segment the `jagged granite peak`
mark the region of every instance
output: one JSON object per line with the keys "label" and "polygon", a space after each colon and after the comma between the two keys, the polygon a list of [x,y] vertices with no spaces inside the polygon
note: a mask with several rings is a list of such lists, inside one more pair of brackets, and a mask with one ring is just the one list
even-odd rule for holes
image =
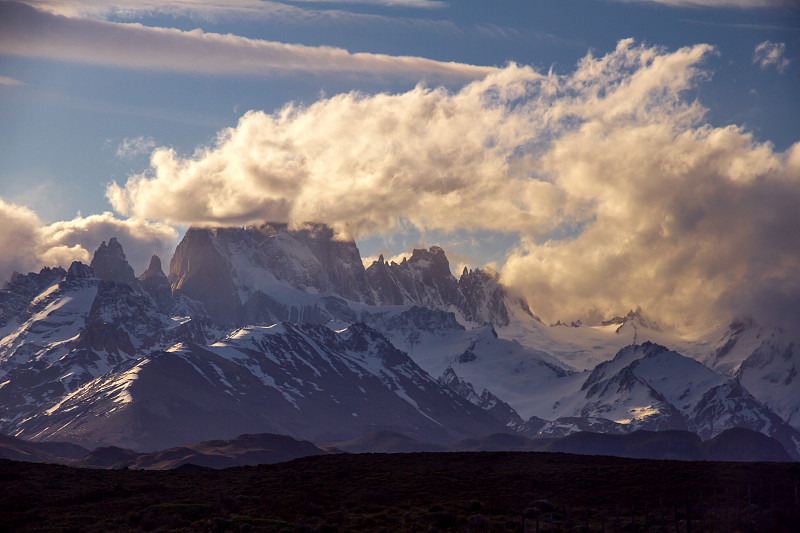
{"label": "jagged granite peak", "polygon": [[226,230],[190,227],[178,245],[170,263],[169,279],[173,292],[182,293],[204,304],[211,318],[218,323],[241,323],[243,309],[233,277],[231,261],[225,256],[216,244],[217,236]]}
{"label": "jagged granite peak", "polygon": [[[382,253],[377,260],[373,262],[371,266],[366,269],[365,273],[373,293],[373,298],[377,303],[385,305],[399,305],[405,303],[405,300],[402,288],[393,272],[398,269],[390,270],[390,264],[384,260]],[[407,265],[405,258],[402,264]],[[397,265],[393,261],[392,265]]]}
{"label": "jagged granite peak", "polygon": [[661,331],[660,326],[654,321],[646,317],[640,306],[635,309],[637,310],[630,310],[626,316],[622,317],[616,317],[606,321],[601,322],[601,326],[619,325],[617,332],[619,333],[623,326],[630,324],[635,329],[641,327],[657,331]]}
{"label": "jagged granite peak", "polygon": [[[452,275],[446,253],[438,246],[414,251],[410,257],[399,264],[386,262],[382,255],[365,270],[355,241],[340,240],[329,227],[321,224],[310,224],[295,230],[284,224],[267,224],[258,226],[219,228],[190,228],[177,248],[170,264],[169,280],[172,290],[202,303],[214,321],[223,324],[268,323],[279,321],[309,321],[348,320],[353,312],[346,302],[371,305],[414,305],[454,312],[462,322],[474,324],[489,322],[505,326],[509,321],[509,305],[516,304],[509,299],[496,274],[480,270],[468,271],[458,280]],[[337,297],[341,301],[331,307],[328,302],[321,308],[322,299]]]}
{"label": "jagged granite peak", "polygon": [[86,265],[78,261],[73,261],[66,273],[66,280],[76,280],[92,278],[96,276],[94,271],[92,267]]}
{"label": "jagged granite peak", "polygon": [[[308,225],[300,229],[291,229],[285,224],[264,224],[259,226],[219,228],[190,228],[177,248],[170,264],[169,278],[173,289],[203,303],[214,320],[223,323],[242,323],[246,316],[274,316],[280,320],[290,318],[280,316],[287,304],[296,307],[299,301],[308,302],[308,295],[334,294],[351,301],[369,304],[373,303],[358,249],[353,240],[338,240],[330,228],[321,224]],[[275,308],[262,311],[254,309],[251,300]]]}
{"label": "jagged granite peak", "polygon": [[417,305],[437,309],[456,312],[464,321],[477,324],[489,322],[505,326],[509,321],[508,300],[506,292],[495,273],[478,269],[472,270],[465,268],[460,279],[454,277],[444,250],[437,245],[427,249],[414,249],[410,258],[404,258],[401,263],[387,263],[382,256],[366,269],[366,275],[374,295],[375,303],[381,305]]}
{"label": "jagged granite peak", "polygon": [[[14,269],[6,282],[5,281],[1,289],[0,290],[8,289],[21,275],[22,274],[15,270]],[[382,259],[383,255],[382,257],[381,255],[381,261]]]}
{"label": "jagged granite peak", "polygon": [[[468,320],[475,322],[489,321],[499,325],[506,325],[509,321],[509,313],[506,301],[507,295],[505,290],[500,283],[497,273],[485,270],[477,269],[467,271],[466,266],[458,282],[459,288],[465,299],[465,304],[463,308],[463,312]],[[530,313],[525,302],[520,302],[523,309]]]}
{"label": "jagged granite peak", "polygon": [[173,299],[171,286],[167,277],[163,272],[160,258],[154,254],[147,269],[138,278],[142,288],[155,300],[160,310],[167,312],[171,311],[175,304]]}
{"label": "jagged granite peak", "polygon": [[459,293],[457,281],[450,271],[449,263],[443,249],[434,245],[429,250],[415,249],[409,259],[405,259],[399,264],[393,262],[389,264],[382,261],[376,261],[366,271],[367,278],[374,290],[376,303],[386,305],[414,304],[445,310],[451,306],[459,307],[464,297]]}
{"label": "jagged granite peak", "polygon": [[158,255],[152,255],[148,268],[138,277],[139,281],[144,282],[151,279],[155,279],[168,281],[166,276],[162,269],[162,262]]}
{"label": "jagged granite peak", "polygon": [[112,236],[107,245],[104,240],[94,254],[91,265],[95,275],[102,280],[107,281],[112,281],[129,284],[134,283],[136,278],[133,269],[128,262],[125,256],[122,246],[116,238]]}

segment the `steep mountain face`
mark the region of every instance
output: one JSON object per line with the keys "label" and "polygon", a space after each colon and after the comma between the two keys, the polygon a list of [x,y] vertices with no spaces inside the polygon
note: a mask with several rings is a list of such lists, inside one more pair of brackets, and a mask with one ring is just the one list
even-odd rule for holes
{"label": "steep mountain face", "polygon": [[465,270],[460,280],[456,280],[443,250],[435,246],[427,250],[414,250],[411,258],[399,264],[386,262],[381,258],[365,270],[355,242],[335,240],[332,230],[322,225],[313,225],[301,230],[291,230],[279,223],[245,228],[191,228],[180,243],[170,264],[169,278],[173,289],[203,303],[212,319],[221,324],[263,323],[288,320],[324,323],[333,319],[352,319],[353,304],[371,306],[412,305],[453,312],[465,323],[509,323],[509,305],[525,305],[508,298],[496,275],[478,270]]}
{"label": "steep mountain face", "polygon": [[487,390],[511,406],[526,422],[531,417],[549,413],[546,407],[553,403],[554,390],[558,390],[564,382],[574,382],[570,378],[575,373],[549,354],[521,344],[517,341],[501,338],[493,326],[487,325],[466,329],[457,322],[453,314],[430,310],[420,307],[413,307],[405,311],[372,318],[368,322],[381,331],[399,348],[405,351],[423,368],[432,375],[439,376],[451,372],[467,382],[477,391]]}
{"label": "steep mountain face", "polygon": [[457,281],[450,271],[450,266],[443,249],[435,245],[428,250],[415,249],[410,259],[404,259],[400,264],[386,262],[381,255],[365,272],[373,292],[375,302],[380,305],[413,305],[439,310],[452,311],[460,315],[463,321],[479,324],[489,322],[505,326],[509,321],[507,295],[498,281],[497,276],[484,271],[464,269],[461,278]]}
{"label": "steep mountain face", "polygon": [[[0,344],[0,431],[14,433],[19,431],[26,421],[48,409],[87,383],[112,372],[117,368],[139,359],[142,351],[167,347],[181,340],[203,342],[207,340],[203,315],[198,313],[195,319],[185,316],[169,316],[160,311],[157,303],[144,288],[147,284],[134,279],[129,283],[99,280],[92,268],[75,261],[67,271],[60,269],[44,269],[41,273],[20,277],[0,294],[0,299],[8,304],[2,307],[7,322],[3,329]],[[109,245],[103,244],[95,255],[93,262],[110,272],[132,273],[116,240],[112,239]],[[40,292],[31,297],[32,288]],[[172,307],[179,309],[183,306],[173,303]]]}
{"label": "steep mountain face", "polygon": [[30,273],[26,275],[15,274],[0,292],[0,328],[4,328],[24,311],[34,298],[43,292],[49,287],[61,281],[66,274],[65,270],[59,267],[55,268],[46,267],[38,273]]}
{"label": "steep mountain face", "polygon": [[101,281],[91,276],[91,270],[84,265],[74,262],[61,278],[54,280],[49,276],[54,272],[41,272],[40,278],[45,277],[54,281],[31,299],[25,308],[11,316],[3,331],[3,338],[0,344],[0,420],[4,429],[39,410],[41,406],[66,394],[75,383],[87,378],[94,362],[84,360],[79,356],[67,357],[85,324],[86,318]]}
{"label": "steep mountain face", "polygon": [[234,273],[231,262],[222,252],[217,244],[219,234],[235,234],[235,230],[214,230],[195,228],[190,228],[177,248],[170,263],[170,271],[169,278],[173,291],[185,294],[189,297],[202,303],[208,311],[211,318],[220,323],[239,323],[242,318],[242,306],[233,277]]}
{"label": "steep mountain face", "polygon": [[800,434],[752,396],[735,380],[714,372],[696,361],[658,345],[647,342],[642,345],[634,345],[623,349],[612,360],[597,366],[586,379],[579,390],[560,399],[553,407],[554,418],[571,417],[603,419],[623,425],[626,431],[641,429],[654,430],[679,429],[693,431],[706,440],[727,429],[741,427],[761,432],[778,440],[795,459],[800,458]]}
{"label": "steep mountain face", "polygon": [[438,379],[439,383],[449,388],[461,397],[486,411],[512,431],[527,436],[535,436],[545,425],[547,421],[533,417],[526,421],[508,404],[499,398],[487,389],[483,389],[480,395],[476,393],[472,384],[458,377],[452,367],[448,367]]}
{"label": "steep mountain face", "polygon": [[322,326],[281,324],[268,327],[250,326],[235,331],[222,340],[206,346],[179,344],[166,351],[153,352],[134,363],[121,366],[78,389],[59,403],[21,423],[19,435],[83,443],[93,446],[110,444],[140,450],[163,448],[214,437],[225,438],[259,429],[314,440],[346,439],[371,431],[393,429],[424,441],[445,442],[495,431],[503,427],[489,415],[438,384],[403,353],[395,349],[381,334],[359,323],[338,333]]}
{"label": "steep mountain face", "polygon": [[161,312],[166,313],[170,313],[174,307],[175,303],[172,297],[172,290],[168,278],[163,272],[160,257],[153,255],[146,271],[139,276],[138,280],[143,290],[152,297]]}
{"label": "steep mountain face", "polygon": [[90,267],[79,263],[12,278],[0,292],[0,431],[36,439],[63,439],[91,445],[106,444],[142,449],[165,448],[190,442],[267,431],[308,439],[342,440],[364,433],[398,431],[421,441],[444,443],[506,430],[537,437],[559,437],[582,430],[625,435],[637,429],[693,431],[707,440],[732,427],[746,427],[777,439],[795,457],[800,457],[800,434],[796,429],[800,398],[797,387],[798,345],[788,334],[743,321],[690,342],[660,328],[638,310],[600,326],[542,324],[523,303],[512,300],[493,273],[466,269],[457,280],[441,247],[418,250],[400,264],[378,260],[365,270],[354,242],[336,240],[328,228],[318,225],[290,231],[285,225],[267,224],[253,228],[190,229],[173,256],[168,279],[155,255],[146,271],[136,279],[116,238],[100,245]]}
{"label": "steep mountain face", "polygon": [[332,292],[340,297],[355,302],[370,304],[372,300],[358,250],[353,241],[337,241],[329,228],[319,225],[300,230],[291,230],[279,223],[245,228],[190,228],[177,248],[170,265],[170,281],[174,291],[179,291],[204,304],[213,320],[223,324],[240,324],[257,319],[289,320],[292,308],[308,306],[313,307],[317,299],[313,296]]}
{"label": "steep mountain face", "polygon": [[780,329],[760,327],[749,319],[733,321],[718,341],[714,342],[706,355],[701,359],[704,364],[717,371],[733,377],[740,383],[759,401],[771,409],[794,428],[800,430],[800,348],[800,343]]}
{"label": "steep mountain face", "polygon": [[104,240],[95,253],[92,261],[90,265],[95,275],[102,280],[130,284],[136,279],[132,268],[129,264],[126,258],[122,247],[116,238],[111,238],[107,245]]}
{"label": "steep mountain face", "polygon": [[389,264],[380,260],[376,261],[366,270],[369,280],[376,279],[376,292],[380,297],[380,303],[387,305],[399,305],[410,303],[435,309],[445,309],[456,302],[460,296],[457,282],[450,270],[449,263],[443,250],[438,245],[426,250],[414,250],[410,259],[404,259],[400,264],[394,263]]}

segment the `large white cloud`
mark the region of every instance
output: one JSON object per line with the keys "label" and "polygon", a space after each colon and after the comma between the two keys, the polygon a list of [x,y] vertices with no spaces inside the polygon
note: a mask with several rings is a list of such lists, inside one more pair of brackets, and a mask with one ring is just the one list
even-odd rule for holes
{"label": "large white cloud", "polygon": [[541,74],[514,64],[456,92],[420,87],[402,94],[342,94],[302,108],[289,106],[274,113],[250,112],[235,127],[221,132],[215,144],[186,157],[164,147],[153,151],[150,170],[106,191],[115,209],[126,215],[175,223],[242,224],[266,219],[296,223],[321,220],[354,235],[389,232],[401,224],[444,231],[471,229],[517,233],[522,244],[511,251],[501,272],[506,282],[529,298],[536,312],[548,320],[605,317],[640,306],[663,322],[685,327],[702,326],[745,312],[791,327],[800,317],[800,215],[800,144],[781,154],[738,126],[714,127],[704,123],[704,107],[687,97],[687,91],[708,76],[701,64],[714,50],[703,44],[671,52],[623,40],[613,52],[601,57],[586,56],[570,75]]}
{"label": "large white cloud", "polygon": [[66,268],[75,260],[89,264],[93,253],[102,241],[117,237],[124,249],[127,257],[137,274],[143,271],[152,255],[156,254],[166,261],[174,248],[178,233],[172,228],[162,223],[150,223],[133,219],[119,220],[111,212],[47,224],[42,222],[32,210],[0,199],[0,286],[8,279],[13,271],[24,273],[37,270],[44,266],[62,266]]}
{"label": "large white cloud", "polygon": [[119,213],[174,223],[241,224],[267,219],[297,223],[320,220],[357,235],[393,229],[403,217],[416,226],[444,229],[481,228],[535,233],[548,224],[545,208],[557,200],[551,184],[533,179],[512,167],[514,151],[537,135],[526,113],[508,113],[508,105],[548,79],[529,69],[512,66],[455,94],[420,86],[406,93],[367,96],[356,93],[339,95],[300,109],[290,105],[272,115],[249,111],[234,128],[221,132],[215,145],[186,159],[167,148],[156,149],[151,157],[152,173],[131,178],[123,187],[113,183],[107,192],[110,200]]}
{"label": "large white cloud", "polygon": [[172,28],[149,27],[134,23],[121,23],[70,17],[43,11],[18,2],[0,2],[0,54],[18,55],[124,68],[217,74],[268,75],[284,72],[339,73],[358,73],[371,76],[378,74],[389,76],[434,77],[478,78],[493,72],[495,68],[432,60],[419,57],[364,53],[351,53],[344,49],[325,46],[316,47],[246,38],[230,34],[206,33],[199,29],[184,31]]}

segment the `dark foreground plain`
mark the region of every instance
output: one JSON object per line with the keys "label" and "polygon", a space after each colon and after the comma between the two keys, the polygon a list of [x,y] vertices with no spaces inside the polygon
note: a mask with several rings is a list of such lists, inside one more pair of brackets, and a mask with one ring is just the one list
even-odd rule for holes
{"label": "dark foreground plain", "polygon": [[64,466],[0,460],[0,531],[468,531],[472,532],[561,531],[797,532],[800,527],[800,463],[751,463],[662,461],[533,452],[462,452],[458,453],[339,454],[308,457],[278,464],[213,470],[189,465],[170,471],[84,469]]}

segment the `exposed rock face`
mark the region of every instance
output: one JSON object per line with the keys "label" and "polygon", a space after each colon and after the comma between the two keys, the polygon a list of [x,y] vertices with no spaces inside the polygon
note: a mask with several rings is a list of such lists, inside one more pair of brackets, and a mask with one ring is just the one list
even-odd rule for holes
{"label": "exposed rock face", "polygon": [[107,245],[104,240],[95,253],[90,266],[94,272],[94,275],[105,281],[113,281],[128,284],[134,283],[136,279],[132,268],[129,264],[126,258],[122,247],[116,238],[111,238]]}
{"label": "exposed rock face", "polygon": [[471,271],[465,268],[459,281],[451,274],[449,262],[444,251],[439,246],[434,246],[427,250],[415,249],[410,259],[404,259],[400,264],[386,262],[382,256],[369,267],[366,272],[376,303],[380,305],[392,305],[411,304],[435,309],[458,312],[463,319],[475,323],[491,322],[496,324],[505,325],[509,320],[505,291],[499,283],[496,275],[480,270]]}
{"label": "exposed rock face", "polygon": [[297,307],[297,296],[286,295],[287,289],[306,294],[332,293],[355,302],[373,303],[358,250],[354,242],[335,240],[332,230],[323,225],[314,225],[302,230],[290,230],[283,224],[267,224],[245,228],[221,228],[217,229],[191,228],[178,246],[171,262],[169,279],[173,289],[203,303],[214,320],[221,323],[243,323],[245,318],[293,320],[285,306]]}
{"label": "exposed rock face", "polygon": [[[464,297],[463,311],[465,318],[477,323],[484,322],[491,322],[498,325],[508,324],[509,318],[505,289],[500,285],[497,274],[478,269],[469,271],[466,266],[459,281],[459,287]],[[523,305],[523,309],[527,310],[527,305]]]}
{"label": "exposed rock face", "polygon": [[174,292],[181,292],[205,305],[211,318],[219,323],[240,323],[243,311],[232,275],[232,266],[230,260],[223,255],[216,245],[216,241],[230,233],[235,233],[236,229],[226,230],[216,230],[200,228],[190,228],[177,248],[170,264],[169,280]]}
{"label": "exposed rock face", "polygon": [[[256,228],[249,229],[255,236],[262,235],[265,247],[274,249],[278,253],[287,251],[285,246],[275,246],[280,240],[275,238],[285,234],[296,242],[287,242],[293,249],[299,243],[308,249],[319,264],[321,275],[307,286],[322,292],[331,291],[346,299],[370,304],[374,303],[368,290],[366,277],[359,250],[353,240],[335,240],[333,232],[329,227],[319,224],[313,225],[301,230],[289,231],[285,225],[277,224],[266,224]],[[290,279],[298,274],[297,265],[288,264],[285,276],[275,275],[280,279]]]}
{"label": "exposed rock face", "polygon": [[168,313],[174,306],[174,301],[172,298],[172,290],[168,279],[162,270],[161,261],[158,256],[153,255],[147,270],[140,275],[138,279],[142,287],[156,302],[160,310]]}
{"label": "exposed rock face", "polygon": [[95,274],[92,268],[78,261],[74,261],[67,271],[65,280],[70,281],[75,281],[87,279],[95,277]]}
{"label": "exposed rock face", "polygon": [[374,289],[379,305],[396,305],[412,303],[438,309],[445,308],[459,300],[458,283],[450,271],[449,263],[443,250],[438,245],[427,250],[417,249],[413,251],[410,259],[405,259],[399,264],[393,262],[389,264],[381,260],[374,262],[367,270],[367,276]]}
{"label": "exposed rock face", "polygon": [[[295,231],[273,224],[250,228],[190,229],[171,262],[169,282],[155,256],[137,281],[116,238],[102,244],[95,255],[94,268],[75,261],[68,269],[44,269],[39,274],[17,275],[0,291],[0,431],[32,437],[158,448],[217,436],[272,431],[305,438],[348,438],[362,432],[401,431],[418,439],[441,442],[511,429],[524,435],[559,437],[582,429],[623,434],[637,429],[688,429],[708,438],[734,427],[746,427],[777,439],[795,459],[800,458],[800,434],[768,409],[780,409],[788,421],[797,413],[798,342],[779,331],[767,331],[750,323],[735,324],[716,344],[704,340],[703,351],[718,373],[681,354],[651,343],[626,347],[585,374],[573,372],[551,353],[571,354],[576,346],[537,326],[526,337],[506,338],[501,327],[514,304],[492,272],[464,270],[459,280],[452,273],[443,249],[416,250],[407,261],[387,264],[382,258],[365,271],[354,243],[334,240],[333,233],[322,225]],[[613,339],[651,337],[656,327],[637,311],[615,321],[617,332],[599,332],[590,339],[594,350],[605,350],[601,333]]]}
{"label": "exposed rock face", "polygon": [[[370,305],[416,305],[438,310],[452,311],[467,322],[507,324],[509,318],[505,291],[495,275],[480,270],[466,271],[459,281],[453,276],[445,252],[438,245],[426,250],[415,250],[410,258],[399,264],[385,262],[382,257],[365,271],[355,241],[337,241],[331,229],[323,225],[312,225],[300,230],[290,230],[285,224],[265,224],[246,228],[190,229],[178,247],[170,265],[169,279],[173,289],[203,303],[211,316],[218,323],[242,323],[285,321],[312,322],[346,318],[338,312],[348,313],[347,304],[319,306],[317,300],[323,295]],[[319,295],[309,299],[306,295]]]}

